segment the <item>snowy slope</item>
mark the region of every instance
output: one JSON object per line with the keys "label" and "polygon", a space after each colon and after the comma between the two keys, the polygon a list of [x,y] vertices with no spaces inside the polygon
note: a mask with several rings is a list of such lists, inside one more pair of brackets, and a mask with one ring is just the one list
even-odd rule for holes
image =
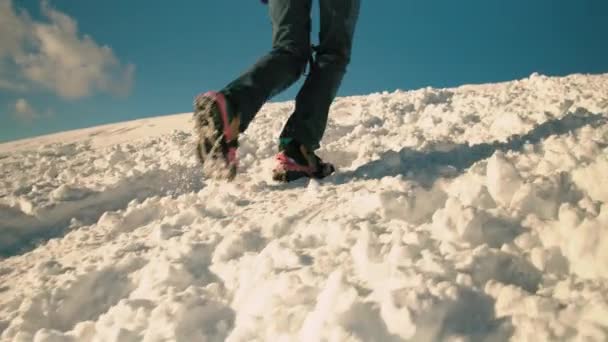
{"label": "snowy slope", "polygon": [[481,341],[608,340],[608,75],[574,75],[560,79],[535,75],[527,79],[506,83],[387,93],[336,99],[320,154],[338,165],[340,172],[326,180],[280,185],[270,181],[276,138],[294,103],[267,104],[240,142],[241,171],[233,184],[202,180],[193,155],[190,114],[186,114],[110,125],[0,145],[0,334],[1,341],[359,341],[440,340]]}

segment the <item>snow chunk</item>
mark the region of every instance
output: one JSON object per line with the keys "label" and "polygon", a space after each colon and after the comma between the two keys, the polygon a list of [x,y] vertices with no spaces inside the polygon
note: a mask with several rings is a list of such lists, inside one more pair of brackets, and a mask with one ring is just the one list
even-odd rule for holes
{"label": "snow chunk", "polygon": [[438,239],[457,242],[465,242],[471,245],[478,245],[484,243],[482,227],[484,222],[487,218],[483,213],[472,207],[463,207],[457,199],[451,198],[447,200],[445,208],[438,211],[433,215],[433,232]]}
{"label": "snow chunk", "polygon": [[51,199],[58,201],[74,201],[81,200],[93,193],[91,190],[83,188],[79,188],[63,184],[50,193]]}
{"label": "snow chunk", "polygon": [[452,196],[457,198],[463,205],[487,209],[496,207],[496,204],[489,192],[485,182],[485,178],[468,172],[468,173],[455,179],[448,187],[448,193]]}
{"label": "snow chunk", "polygon": [[506,207],[510,205],[512,197],[523,183],[523,181],[516,169],[506,158],[503,152],[498,151],[488,160],[487,171],[487,187],[494,200]]}
{"label": "snow chunk", "polygon": [[561,228],[564,230],[570,230],[569,234],[563,236],[563,247],[564,253],[570,262],[572,271],[580,276],[592,279],[598,277],[608,278],[608,204],[604,204],[598,217],[591,219],[587,218],[577,227],[571,230],[567,227]]}
{"label": "snow chunk", "polygon": [[511,242],[519,232],[519,228],[506,218],[498,216],[492,215],[482,209],[463,205],[458,199],[453,198],[449,198],[446,203],[445,207],[434,214],[432,224],[434,237],[439,240],[460,243],[470,246],[476,246],[484,244],[494,247],[500,247],[505,243]]}
{"label": "snow chunk", "polygon": [[542,219],[548,220],[553,219],[557,216],[558,209],[561,202],[565,198],[560,198],[559,189],[560,184],[558,184],[559,180],[554,177],[551,179],[544,178],[538,179],[531,183],[524,184],[515,191],[511,200],[511,207],[519,212],[521,216],[533,213]]}
{"label": "snow chunk", "polygon": [[488,281],[493,280],[503,283],[517,286],[531,293],[535,293],[539,287],[542,277],[542,275],[539,270],[526,260],[520,257],[507,253],[483,247],[480,247],[474,251],[472,263],[471,262],[472,269],[470,270],[473,281],[480,286],[484,286]]}
{"label": "snow chunk", "polygon": [[578,169],[573,172],[573,179],[577,186],[585,191],[593,200],[608,203],[608,157],[604,155],[599,157],[593,162],[585,167]]}
{"label": "snow chunk", "polygon": [[341,320],[354,305],[357,297],[357,294],[354,288],[345,283],[343,273],[339,271],[335,271],[330,275],[324,288],[318,296],[315,309],[309,314],[303,324],[300,334],[301,341],[319,341],[324,337],[331,336],[333,331],[334,335],[336,330],[340,330]]}
{"label": "snow chunk", "polygon": [[264,240],[258,231],[247,231],[243,232],[230,234],[219,243],[214,252],[212,261],[213,263],[224,262],[237,258],[249,251],[259,250],[263,246]]}

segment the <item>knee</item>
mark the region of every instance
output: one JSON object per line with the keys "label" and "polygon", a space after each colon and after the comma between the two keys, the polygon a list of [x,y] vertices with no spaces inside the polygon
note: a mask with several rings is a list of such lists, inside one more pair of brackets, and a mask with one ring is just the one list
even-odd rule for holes
{"label": "knee", "polygon": [[272,53],[275,55],[281,56],[293,68],[294,72],[299,74],[305,69],[306,65],[309,60],[311,56],[311,51],[310,47],[290,46],[281,46],[279,47],[274,47]]}
{"label": "knee", "polygon": [[321,68],[330,68],[345,72],[351,60],[350,55],[350,51],[345,49],[343,50],[322,50],[318,51],[316,57],[315,61],[317,65]]}

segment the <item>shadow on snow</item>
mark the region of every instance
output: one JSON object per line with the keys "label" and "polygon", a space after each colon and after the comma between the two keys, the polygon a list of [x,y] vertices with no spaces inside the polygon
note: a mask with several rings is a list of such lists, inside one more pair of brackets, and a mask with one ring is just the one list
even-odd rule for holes
{"label": "shadow on snow", "polygon": [[380,179],[387,176],[407,175],[423,185],[428,186],[432,185],[439,177],[454,176],[460,173],[477,162],[491,157],[497,151],[521,151],[525,145],[538,143],[552,136],[567,134],[585,126],[598,127],[608,122],[607,118],[600,114],[593,114],[580,107],[576,112],[570,113],[562,118],[548,121],[538,126],[525,135],[514,135],[508,138],[506,142],[485,143],[471,146],[467,144],[460,144],[447,151],[417,151],[410,148],[403,148],[400,152],[390,151],[383,154],[381,158],[361,166],[355,170],[338,174],[326,180],[330,183],[341,184],[357,179]]}
{"label": "shadow on snow", "polygon": [[143,201],[147,198],[155,196],[177,196],[202,189],[204,185],[199,168],[177,165],[167,170],[154,169],[142,174],[126,178],[101,192],[90,192],[83,198],[71,201],[62,201],[43,208],[39,208],[34,215],[29,215],[19,210],[0,204],[0,230],[2,234],[0,238],[0,257],[9,257],[23,254],[31,250],[53,238],[60,237],[77,228],[95,223],[105,212],[123,209],[133,200]]}

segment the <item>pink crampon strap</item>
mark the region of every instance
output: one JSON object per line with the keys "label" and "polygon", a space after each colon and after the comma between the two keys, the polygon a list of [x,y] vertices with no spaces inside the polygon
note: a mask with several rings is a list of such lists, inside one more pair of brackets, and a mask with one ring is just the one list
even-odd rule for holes
{"label": "pink crampon strap", "polygon": [[[218,105],[221,114],[223,125],[223,132],[226,142],[232,141],[235,135],[231,130],[227,109],[226,98],[222,93],[213,91],[208,91],[203,96],[209,97],[214,99]],[[238,166],[237,153],[237,147],[229,147],[227,157],[227,164],[230,165]]]}
{"label": "pink crampon strap", "polygon": [[313,167],[309,166],[303,166],[298,164],[292,159],[287,156],[282,152],[276,156],[276,158],[285,171],[305,172],[309,175],[312,175],[315,171]]}
{"label": "pink crampon strap", "polygon": [[238,166],[237,152],[237,148],[233,147],[229,147],[228,154],[228,164],[231,165]]}

